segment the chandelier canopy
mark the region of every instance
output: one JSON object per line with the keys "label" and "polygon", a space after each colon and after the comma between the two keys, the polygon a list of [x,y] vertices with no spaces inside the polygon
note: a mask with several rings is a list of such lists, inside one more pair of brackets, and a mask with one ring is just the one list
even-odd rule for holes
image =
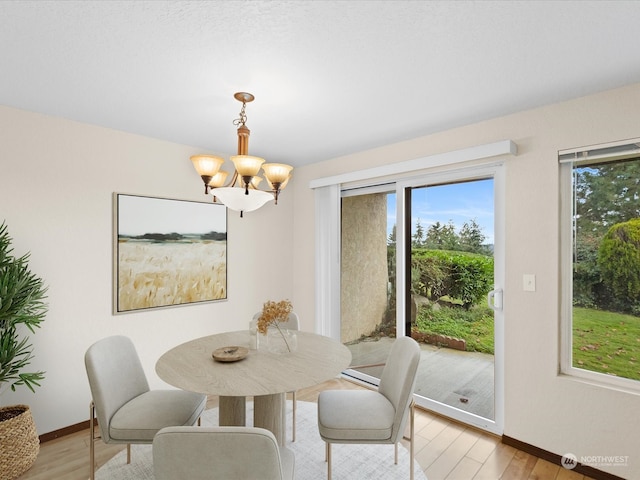
{"label": "chandelier canopy", "polygon": [[[212,193],[214,202],[222,203],[230,209],[240,211],[241,218],[244,212],[248,212],[258,209],[270,200],[274,200],[276,205],[281,190],[283,190],[291,177],[292,166],[278,163],[265,163],[264,158],[248,155],[248,144],[250,131],[246,126],[247,117],[245,112],[246,104],[253,101],[255,97],[251,93],[241,92],[236,92],[233,97],[243,104],[238,118],[232,122],[237,126],[238,145],[237,154],[229,158],[234,163],[234,171],[230,181],[225,183],[229,173],[220,169],[226,160],[218,156],[206,154],[192,155],[191,160],[194,167],[204,182],[206,194]],[[267,191],[258,189],[258,185],[263,180],[258,175],[261,169],[269,187]]]}

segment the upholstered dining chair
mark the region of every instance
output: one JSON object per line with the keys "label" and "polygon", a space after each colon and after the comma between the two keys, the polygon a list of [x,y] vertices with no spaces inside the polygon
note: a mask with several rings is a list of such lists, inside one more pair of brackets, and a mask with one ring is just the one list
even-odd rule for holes
{"label": "upholstered dining chair", "polygon": [[[291,330],[296,330],[296,331],[300,329],[299,322],[299,317],[295,312],[291,312],[288,317],[287,322],[279,322],[279,326],[286,329]],[[292,442],[295,442],[296,438],[296,411],[297,405],[296,392],[294,391],[289,393],[293,394],[292,395]],[[253,321],[257,322],[262,313],[261,311],[256,313],[253,317]]]}
{"label": "upholstered dining chair", "polygon": [[179,390],[151,390],[135,348],[131,340],[124,336],[115,335],[102,339],[90,346],[85,354],[85,364],[92,397],[90,405],[90,479],[95,479],[95,420],[97,416],[101,439],[106,443],[114,443],[127,444],[127,463],[130,463],[131,453],[130,445],[141,443],[151,444],[156,433],[164,427],[180,425],[195,425],[206,405],[206,395]]}
{"label": "upholstered dining chair", "polygon": [[320,436],[326,443],[326,458],[328,466],[327,479],[331,480],[331,447],[332,443],[369,444],[393,444],[395,448],[395,463],[398,463],[398,445],[404,434],[407,418],[410,418],[410,479],[413,480],[414,470],[414,409],[413,396],[421,350],[417,342],[409,337],[400,337],[394,341],[380,379],[378,390],[329,390],[321,392],[318,399],[318,424]]}
{"label": "upholstered dining chair", "polygon": [[252,480],[294,480],[294,453],[285,448],[280,448],[274,436],[269,430],[251,427],[230,427],[168,427],[159,431],[153,442],[153,467],[156,480],[209,480],[213,478]]}

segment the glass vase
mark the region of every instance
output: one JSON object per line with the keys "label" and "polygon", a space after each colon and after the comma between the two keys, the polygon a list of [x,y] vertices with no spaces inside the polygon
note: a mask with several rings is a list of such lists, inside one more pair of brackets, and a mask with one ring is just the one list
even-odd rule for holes
{"label": "glass vase", "polygon": [[283,354],[295,352],[297,348],[297,336],[295,332],[284,328],[273,327],[269,327],[267,333],[267,343],[269,352],[277,354]]}
{"label": "glass vase", "polygon": [[252,350],[257,350],[259,346],[258,343],[258,337],[259,337],[257,329],[257,322],[256,320],[252,320],[249,324],[249,348]]}

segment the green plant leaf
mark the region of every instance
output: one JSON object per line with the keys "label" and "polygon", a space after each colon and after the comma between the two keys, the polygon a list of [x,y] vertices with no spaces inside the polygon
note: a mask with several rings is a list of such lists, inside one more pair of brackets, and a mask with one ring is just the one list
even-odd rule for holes
{"label": "green plant leaf", "polygon": [[11,241],[6,225],[4,221],[0,227],[0,384],[7,382],[13,392],[17,386],[24,386],[34,392],[34,386],[40,386],[40,381],[44,379],[44,372],[23,372],[33,358],[33,349],[28,337],[23,334],[23,329],[18,326],[25,326],[31,333],[35,333],[35,328],[39,328],[41,323],[45,318],[48,308],[45,302],[47,289],[42,280],[30,271],[28,265],[29,253],[17,258],[12,255]]}

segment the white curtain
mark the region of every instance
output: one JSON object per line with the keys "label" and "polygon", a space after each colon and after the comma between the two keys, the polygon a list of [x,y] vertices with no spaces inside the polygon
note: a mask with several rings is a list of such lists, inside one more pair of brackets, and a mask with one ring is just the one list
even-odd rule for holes
{"label": "white curtain", "polygon": [[316,322],[315,329],[317,333],[340,340],[340,184],[331,185],[315,188],[315,243],[316,273]]}

